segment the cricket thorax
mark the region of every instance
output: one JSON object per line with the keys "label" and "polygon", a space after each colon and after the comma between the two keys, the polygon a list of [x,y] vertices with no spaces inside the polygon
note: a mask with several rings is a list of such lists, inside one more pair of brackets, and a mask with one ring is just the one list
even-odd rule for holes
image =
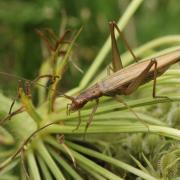
{"label": "cricket thorax", "polygon": [[80,109],[81,108],[89,101],[97,99],[102,96],[102,93],[100,89],[98,84],[96,84],[94,85],[88,89],[86,90],[76,97],[74,99],[72,102],[70,109],[71,111],[75,111]]}

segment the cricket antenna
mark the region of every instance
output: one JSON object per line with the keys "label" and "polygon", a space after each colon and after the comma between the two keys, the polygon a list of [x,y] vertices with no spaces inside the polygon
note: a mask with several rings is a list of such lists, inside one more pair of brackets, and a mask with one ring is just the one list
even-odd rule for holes
{"label": "cricket antenna", "polygon": [[75,98],[71,96],[65,94],[61,94],[63,95],[59,95],[66,98],[72,101],[73,102],[75,102]]}
{"label": "cricket antenna", "polygon": [[[36,82],[39,78],[40,79],[39,77],[34,79],[35,80],[30,80],[26,78],[24,78],[20,76],[14,74],[10,74],[5,72],[0,71],[0,75],[6,76],[12,78],[18,79],[22,81],[29,82],[30,84],[37,85],[44,88],[48,90],[55,91],[57,91],[56,89],[53,89],[44,85],[40,83]],[[67,97],[67,95],[65,96],[64,95],[62,92],[58,91],[58,95],[63,97],[63,96],[66,97]],[[50,75],[46,74],[47,75],[43,75],[40,77],[51,77],[51,78],[54,76]],[[56,78],[58,78],[58,76],[53,77]],[[69,97],[68,99],[70,99]]]}

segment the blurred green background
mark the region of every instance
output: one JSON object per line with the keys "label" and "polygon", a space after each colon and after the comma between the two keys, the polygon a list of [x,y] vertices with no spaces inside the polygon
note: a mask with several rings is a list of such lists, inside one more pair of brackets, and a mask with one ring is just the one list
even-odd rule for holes
{"label": "blurred green background", "polygon": [[[35,29],[40,29],[46,27],[50,27],[58,34],[62,33],[67,28],[72,30],[72,32],[76,31],[82,24],[84,28],[79,38],[73,52],[72,59],[83,71],[87,70],[109,34],[108,21],[113,20],[117,21],[124,11],[130,1],[126,0],[112,0],[114,1],[104,0],[93,1],[91,0],[80,0],[76,1],[70,0],[35,0],[31,1],[19,0],[7,0],[5,1],[0,1],[0,64],[1,62],[0,71],[16,74],[29,79],[33,79],[37,76],[39,68],[44,58],[43,54],[45,54],[42,47],[42,42],[38,35],[35,33]],[[146,0],[140,7],[133,18],[129,23],[125,30],[125,33],[128,40],[132,47],[135,47],[154,38],[170,34],[178,34],[180,31],[180,0]],[[65,90],[66,90],[77,85],[83,74],[79,72],[70,64],[65,75],[63,86]],[[7,77],[0,77],[0,81],[1,87],[7,85]],[[107,58],[106,63],[110,62],[110,54]],[[119,40],[120,46],[124,46]],[[121,48],[121,52],[125,49]]]}

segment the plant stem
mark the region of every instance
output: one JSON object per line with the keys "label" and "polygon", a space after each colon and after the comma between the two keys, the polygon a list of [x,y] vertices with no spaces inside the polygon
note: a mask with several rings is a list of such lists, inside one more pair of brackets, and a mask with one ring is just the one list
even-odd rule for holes
{"label": "plant stem", "polygon": [[[115,180],[121,180],[123,179],[114,174],[97,164],[91,160],[85,157],[79,153],[71,149],[70,150],[71,152],[75,158],[79,163],[83,164],[83,166],[87,166],[90,169],[100,174],[108,179]],[[65,153],[67,153],[61,145],[62,144],[57,143],[54,139],[49,137],[49,138],[46,139],[47,142],[57,148]]]}
{"label": "plant stem", "polygon": [[62,157],[53,150],[49,148],[48,149],[54,158],[55,160],[56,158],[56,160],[60,165],[64,167],[64,169],[66,169],[69,174],[73,177],[73,179],[83,180],[81,176],[66,162]]}
{"label": "plant stem", "polygon": [[45,180],[53,180],[52,176],[48,168],[47,167],[47,166],[41,157],[41,155],[40,157],[38,153],[37,155],[37,159],[40,167],[43,173],[43,176]]}
{"label": "plant stem", "polygon": [[35,180],[41,180],[39,172],[35,158],[32,150],[30,149],[29,148],[27,155],[28,164],[30,169],[30,177],[31,177]]}
{"label": "plant stem", "polygon": [[[108,125],[103,125],[103,123],[96,126],[90,125],[92,126],[88,128],[88,134],[95,133],[141,133],[139,132],[153,133],[168,137],[178,140],[180,140],[180,130],[179,130],[172,128],[160,126],[150,125],[148,125],[148,130],[147,127],[144,125],[139,123],[133,124],[131,123],[119,126],[115,123],[107,126]],[[55,133],[74,134],[84,134],[84,127],[81,126],[77,131],[73,131],[75,127],[73,126],[68,126],[52,125],[47,129],[45,130],[49,133]]]}
{"label": "plant stem", "polygon": [[37,144],[36,149],[37,149],[39,154],[46,163],[49,168],[55,177],[56,179],[65,180],[64,176],[63,175],[58,167],[52,158],[48,151],[44,145],[42,141],[38,141]]}
{"label": "plant stem", "polygon": [[[152,98],[140,98],[142,99],[130,100],[126,102],[131,108],[134,108],[139,107],[152,105],[162,103],[171,102],[169,99],[165,98],[154,99]],[[120,103],[115,101],[112,101],[105,103],[97,109],[96,115],[114,111],[122,111],[127,109],[127,107]],[[52,113],[52,114],[48,116],[48,119],[55,122],[56,121],[60,121],[78,118],[77,112],[75,115],[75,113],[70,116],[68,116],[66,115],[61,112],[59,113]],[[91,106],[90,108],[82,110],[81,113],[81,117],[88,117],[91,112]],[[174,102],[178,102],[180,101],[180,97],[178,96],[169,96],[173,103]]]}
{"label": "plant stem", "polygon": [[153,180],[157,179],[155,178],[149,174],[146,173],[138,169],[133,167],[133,166],[128,165],[128,164],[113,158],[103,154],[95,151],[88,148],[83,147],[81,146],[68,141],[66,141],[67,145],[68,145],[72,148],[84,154],[97,158],[112,164],[125,170],[130,172],[135,175],[144,179]]}

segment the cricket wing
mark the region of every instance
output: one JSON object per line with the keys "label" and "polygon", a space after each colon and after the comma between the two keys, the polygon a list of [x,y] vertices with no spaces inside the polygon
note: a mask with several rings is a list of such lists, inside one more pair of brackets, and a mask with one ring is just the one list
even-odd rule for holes
{"label": "cricket wing", "polygon": [[[147,59],[143,60],[140,62],[126,67],[118,71],[107,77],[98,83],[101,88],[101,91],[105,94],[107,94],[117,90],[118,89],[119,89],[125,85],[127,85],[130,83],[140,75],[143,70],[147,67],[150,62],[152,58],[150,59]],[[160,75],[166,71],[169,67],[171,65],[177,62],[178,61],[180,61],[180,50],[176,50],[176,51],[171,52],[160,56],[152,59],[157,59],[157,63],[158,75]],[[154,70],[154,65],[150,70],[148,74],[148,75],[151,81],[152,78],[151,75],[153,74]]]}
{"label": "cricket wing", "polygon": [[147,67],[148,62],[145,62],[140,64],[141,63],[131,65],[118,71],[107,77],[98,83],[101,88],[101,91],[105,94],[107,94],[117,90],[119,88],[127,84],[128,84],[138,77],[142,71],[142,69],[145,69],[146,65]]}

